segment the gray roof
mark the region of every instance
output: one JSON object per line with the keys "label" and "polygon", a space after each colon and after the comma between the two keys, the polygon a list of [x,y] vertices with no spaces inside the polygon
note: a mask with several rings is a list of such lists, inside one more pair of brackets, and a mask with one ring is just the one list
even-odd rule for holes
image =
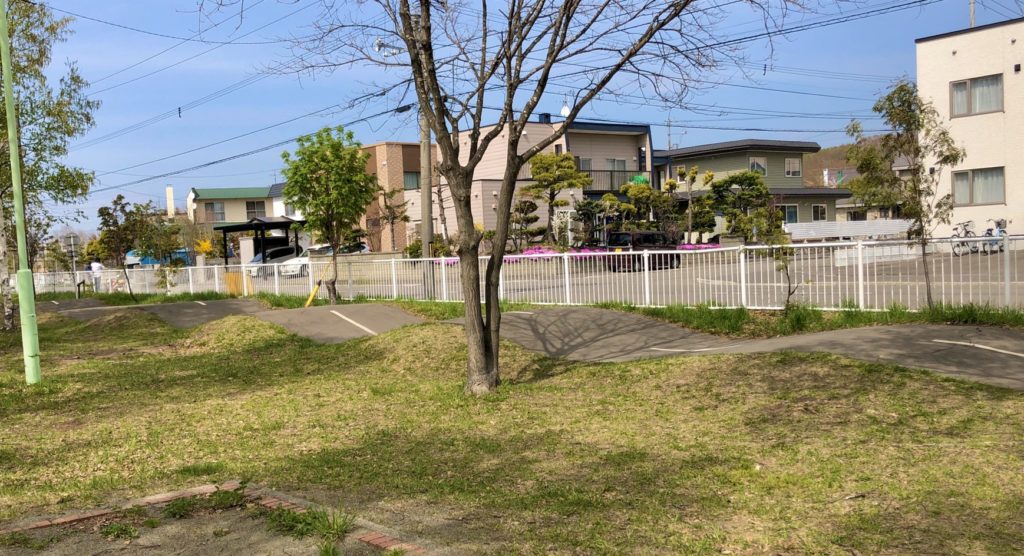
{"label": "gray roof", "polygon": [[700,145],[670,150],[658,150],[654,152],[654,156],[676,158],[723,154],[727,153],[751,151],[792,152],[813,153],[822,150],[817,142],[758,139],[743,139],[731,141]]}
{"label": "gray roof", "polygon": [[283,197],[283,189],[285,185],[285,181],[280,183],[276,183],[271,186],[268,193],[268,197],[273,198],[278,198]]}
{"label": "gray roof", "polygon": [[979,26],[928,36],[916,39],[915,44],[943,38],[969,33],[988,29],[996,27],[1024,22],[1024,18],[1015,18],[1017,19],[1012,19]]}

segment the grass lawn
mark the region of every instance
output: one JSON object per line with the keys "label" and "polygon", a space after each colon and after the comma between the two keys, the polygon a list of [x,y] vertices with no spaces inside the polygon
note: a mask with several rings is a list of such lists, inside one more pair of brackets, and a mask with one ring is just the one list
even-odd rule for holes
{"label": "grass lawn", "polygon": [[841,311],[824,311],[807,306],[795,305],[787,311],[754,311],[743,308],[730,309],[701,306],[642,307],[618,303],[601,303],[598,307],[641,314],[704,332],[735,337],[759,338],[880,325],[921,323],[994,326],[1024,328],[1024,311],[971,304],[960,306],[937,306],[931,310],[911,311],[897,305],[885,311],[863,311],[853,308]]}
{"label": "grass lawn", "polygon": [[1024,444],[1024,394],[891,367],[817,354],[773,354],[672,358],[620,364],[588,364],[546,360],[508,344],[503,350],[505,381],[498,394],[478,399],[461,394],[466,354],[459,327],[430,323],[340,345],[317,345],[249,317],[230,317],[191,331],[174,330],[147,314],[116,312],[85,324],[51,314],[41,315],[44,382],[35,388],[23,386],[17,334],[0,336],[0,420],[0,519],[62,511],[213,481],[240,478],[285,490],[466,552],[863,553],[1019,553],[1024,551]]}

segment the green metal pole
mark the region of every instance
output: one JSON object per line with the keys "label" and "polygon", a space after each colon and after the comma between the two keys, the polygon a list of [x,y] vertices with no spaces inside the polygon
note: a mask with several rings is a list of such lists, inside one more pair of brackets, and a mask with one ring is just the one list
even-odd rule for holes
{"label": "green metal pole", "polygon": [[24,200],[21,177],[20,150],[14,99],[13,79],[7,13],[7,0],[0,0],[0,61],[2,73],[6,119],[11,166],[19,265],[16,284],[20,310],[23,352],[24,353],[26,382],[31,385],[41,381],[38,334],[32,272],[29,266],[26,233]]}

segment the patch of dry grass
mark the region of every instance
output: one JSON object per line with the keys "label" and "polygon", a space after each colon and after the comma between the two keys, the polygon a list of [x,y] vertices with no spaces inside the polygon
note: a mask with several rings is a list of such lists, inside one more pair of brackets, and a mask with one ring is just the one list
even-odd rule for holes
{"label": "patch of dry grass", "polygon": [[[48,375],[42,388],[28,389],[8,374],[0,385],[0,477],[0,511],[6,518],[195,484],[195,478],[181,469],[202,465],[204,482],[240,477],[312,497],[468,552],[587,553],[622,552],[707,553],[1019,553],[1024,547],[1024,486],[1016,479],[1024,462],[1024,394],[951,380],[930,374],[818,354],[761,354],[663,359],[621,364],[585,364],[547,360],[508,344],[502,349],[505,383],[496,395],[469,399],[461,393],[466,354],[458,327],[426,324],[340,345],[317,345],[298,338],[271,336],[272,349],[254,350],[229,340],[233,326],[210,326],[224,336],[201,353],[131,355],[114,361],[85,359]],[[73,343],[86,331],[56,318],[44,326],[62,327]],[[109,345],[116,337],[98,334]]]}
{"label": "patch of dry grass", "polygon": [[196,354],[235,351],[259,350],[288,339],[291,335],[281,327],[248,315],[232,315],[197,327],[189,332],[188,336],[180,340],[176,345],[180,354]]}

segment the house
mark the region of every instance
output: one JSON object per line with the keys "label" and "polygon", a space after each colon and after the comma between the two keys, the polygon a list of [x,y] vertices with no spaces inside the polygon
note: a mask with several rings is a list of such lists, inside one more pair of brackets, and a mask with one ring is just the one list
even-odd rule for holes
{"label": "house", "polygon": [[267,212],[271,207],[270,186],[254,187],[208,188],[192,188],[186,198],[186,211],[190,221],[197,224],[223,225],[243,223],[255,217],[272,216]]}
{"label": "house", "polygon": [[[951,194],[955,206],[950,223],[936,230],[935,236],[948,236],[957,222],[974,220],[982,230],[987,220],[1003,218],[1024,226],[1024,159],[1021,148],[1024,138],[1024,17],[992,24],[916,39],[917,81],[920,96],[931,102],[958,145],[966,150],[966,157],[958,166],[944,169],[938,180],[938,195]],[[1016,231],[1011,223],[1010,232]]]}
{"label": "house", "polygon": [[[592,184],[584,189],[562,191],[562,198],[569,202],[569,206],[558,210],[557,217],[566,222],[573,214],[572,205],[576,200],[587,198],[599,198],[607,192],[618,192],[621,186],[635,179],[652,180],[652,155],[650,127],[646,125],[603,123],[578,121],[570,124],[564,135],[544,150],[550,153],[571,153],[576,159],[578,168],[591,176]],[[495,229],[497,216],[497,200],[504,174],[507,150],[506,133],[502,133],[490,145],[483,158],[475,170],[471,193],[472,210],[475,223],[484,230]],[[450,192],[443,181],[434,196],[433,226],[436,233],[449,236],[456,232],[455,215]],[[537,121],[527,123],[523,131],[520,146],[521,152],[559,130],[565,123],[552,121],[550,114],[540,114]],[[407,197],[412,229],[418,227],[420,219],[419,194]],[[532,181],[529,164],[521,169],[517,179],[519,184],[526,185]],[[542,218],[537,225],[546,224],[547,208],[540,202],[541,207],[536,214]],[[462,154],[468,153],[468,138],[464,137]],[[481,134],[486,134],[493,126],[481,128]],[[439,220],[443,210],[446,225]]]}
{"label": "house", "polygon": [[[701,174],[709,170],[713,172],[716,181],[740,172],[751,171],[761,173],[779,208],[784,212],[786,223],[799,223],[821,221],[834,221],[836,217],[836,200],[851,196],[850,190],[833,187],[806,187],[803,171],[803,159],[805,154],[819,152],[820,146],[813,142],[758,139],[744,139],[655,152],[658,163],[656,169],[657,178],[662,184],[668,179],[677,179],[678,169],[697,166]],[[703,193],[702,182],[699,178],[695,184],[695,197]],[[684,191],[677,193],[684,202],[688,201]]]}

